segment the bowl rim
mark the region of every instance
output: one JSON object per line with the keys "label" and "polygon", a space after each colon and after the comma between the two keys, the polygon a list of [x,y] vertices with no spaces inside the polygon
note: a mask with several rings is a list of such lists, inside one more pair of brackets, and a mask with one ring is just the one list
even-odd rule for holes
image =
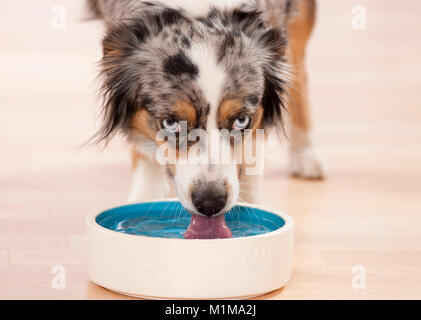
{"label": "bowl rim", "polygon": [[187,239],[173,238],[153,237],[142,235],[129,234],[109,229],[102,226],[96,221],[97,216],[107,211],[126,206],[154,202],[175,202],[180,200],[176,198],[162,198],[160,199],[153,199],[137,202],[131,202],[124,204],[101,210],[93,214],[88,215],[85,220],[87,227],[94,229],[99,232],[111,234],[116,237],[130,239],[128,238],[148,239],[156,241],[172,242],[173,241],[193,242],[208,243],[218,241],[240,241],[246,239],[250,239],[265,238],[278,235],[288,231],[289,229],[293,228],[294,224],[292,217],[276,209],[270,209],[262,205],[243,202],[237,202],[237,205],[247,206],[248,207],[257,209],[271,213],[281,217],[286,222],[283,226],[273,231],[261,234],[241,237],[216,239]]}

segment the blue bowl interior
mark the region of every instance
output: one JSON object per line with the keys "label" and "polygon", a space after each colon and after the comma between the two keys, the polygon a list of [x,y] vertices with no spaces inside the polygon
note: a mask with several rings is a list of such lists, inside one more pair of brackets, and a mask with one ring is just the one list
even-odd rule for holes
{"label": "blue bowl interior", "polygon": [[[182,239],[184,233],[189,225],[191,216],[182,206],[180,202],[176,201],[163,201],[161,202],[151,202],[121,206],[100,213],[96,218],[96,222],[103,227],[111,230],[129,234],[153,237],[170,238],[177,238]],[[225,215],[226,223],[231,230],[234,238],[250,236],[262,234],[274,231],[284,226],[285,222],[283,218],[267,211],[245,206],[235,206]]]}

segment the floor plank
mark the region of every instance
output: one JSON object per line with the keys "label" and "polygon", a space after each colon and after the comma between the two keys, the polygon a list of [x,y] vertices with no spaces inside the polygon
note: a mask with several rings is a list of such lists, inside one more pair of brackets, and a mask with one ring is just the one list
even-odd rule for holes
{"label": "floor plank", "polygon": [[[421,28],[420,1],[364,0],[357,2],[366,7],[367,27],[364,31],[352,29],[352,1],[319,0],[318,20],[308,52],[311,99],[315,121],[315,137],[329,164],[329,178],[324,181],[303,181],[286,176],[286,143],[280,144],[272,139],[268,143],[269,153],[266,160],[264,203],[292,215],[296,224],[295,255],[293,277],[287,286],[261,297],[265,299],[395,299],[421,298],[421,107],[421,44],[414,33]],[[66,29],[56,30],[51,29],[51,7],[57,3],[51,0],[25,5],[27,10],[22,11],[16,1],[4,0],[0,13],[0,25],[2,44],[0,64],[0,117],[3,121],[0,128],[0,299],[129,299],[95,285],[88,280],[84,246],[84,218],[89,214],[124,202],[128,193],[130,174],[129,150],[122,139],[115,139],[105,151],[95,146],[81,147],[96,130],[96,63],[100,57],[101,24],[95,21],[83,22],[80,18],[83,1],[61,0],[67,14]],[[63,265],[66,271],[66,290],[56,290],[51,285],[54,265]],[[352,282],[356,275],[352,270],[357,265],[365,269],[366,289],[353,289]]]}

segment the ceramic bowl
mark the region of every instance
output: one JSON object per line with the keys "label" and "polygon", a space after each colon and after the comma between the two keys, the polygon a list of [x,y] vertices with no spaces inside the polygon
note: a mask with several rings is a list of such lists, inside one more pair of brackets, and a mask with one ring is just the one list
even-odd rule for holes
{"label": "ceramic bowl", "polygon": [[[192,240],[182,238],[182,232],[187,228],[190,216],[177,200],[165,200],[126,205],[114,208],[89,216],[86,221],[89,276],[92,281],[103,287],[126,295],[156,299],[242,299],[261,295],[284,286],[290,278],[292,269],[293,247],[293,222],[292,218],[278,211],[260,206],[241,203],[226,214],[226,223],[233,232],[234,237],[229,239]],[[161,228],[163,224],[167,225],[161,233],[149,233],[149,231]]]}

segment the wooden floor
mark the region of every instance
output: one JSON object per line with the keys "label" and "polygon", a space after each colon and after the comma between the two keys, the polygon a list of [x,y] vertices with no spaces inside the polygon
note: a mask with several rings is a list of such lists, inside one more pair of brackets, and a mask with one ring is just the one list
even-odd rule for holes
{"label": "wooden floor", "polygon": [[[280,146],[271,140],[265,182],[265,204],[284,211],[295,219],[296,227],[295,261],[292,279],[286,287],[262,297],[266,299],[350,299],[421,298],[421,45],[419,37],[421,3],[416,0],[362,0],[357,3],[365,6],[367,27],[364,31],[352,29],[352,1],[324,0],[320,2],[318,22],[308,53],[311,93],[317,140],[329,163],[330,171],[328,179],[322,182],[297,180],[286,176],[284,145]],[[115,140],[104,152],[98,147],[80,147],[95,130],[96,96],[96,63],[100,56],[101,25],[97,22],[83,22],[79,20],[82,2],[76,1],[60,1],[66,9],[67,25],[64,30],[51,28],[52,7],[57,1],[27,2],[23,11],[16,1],[5,0],[0,11],[0,120],[0,298],[13,299],[126,299],[88,281],[84,242],[84,217],[100,209],[123,203],[127,197],[130,175],[128,150],[122,140]],[[66,290],[56,290],[51,285],[54,265],[63,265],[66,271]],[[362,266],[366,272],[365,290],[352,287],[354,266]]]}

